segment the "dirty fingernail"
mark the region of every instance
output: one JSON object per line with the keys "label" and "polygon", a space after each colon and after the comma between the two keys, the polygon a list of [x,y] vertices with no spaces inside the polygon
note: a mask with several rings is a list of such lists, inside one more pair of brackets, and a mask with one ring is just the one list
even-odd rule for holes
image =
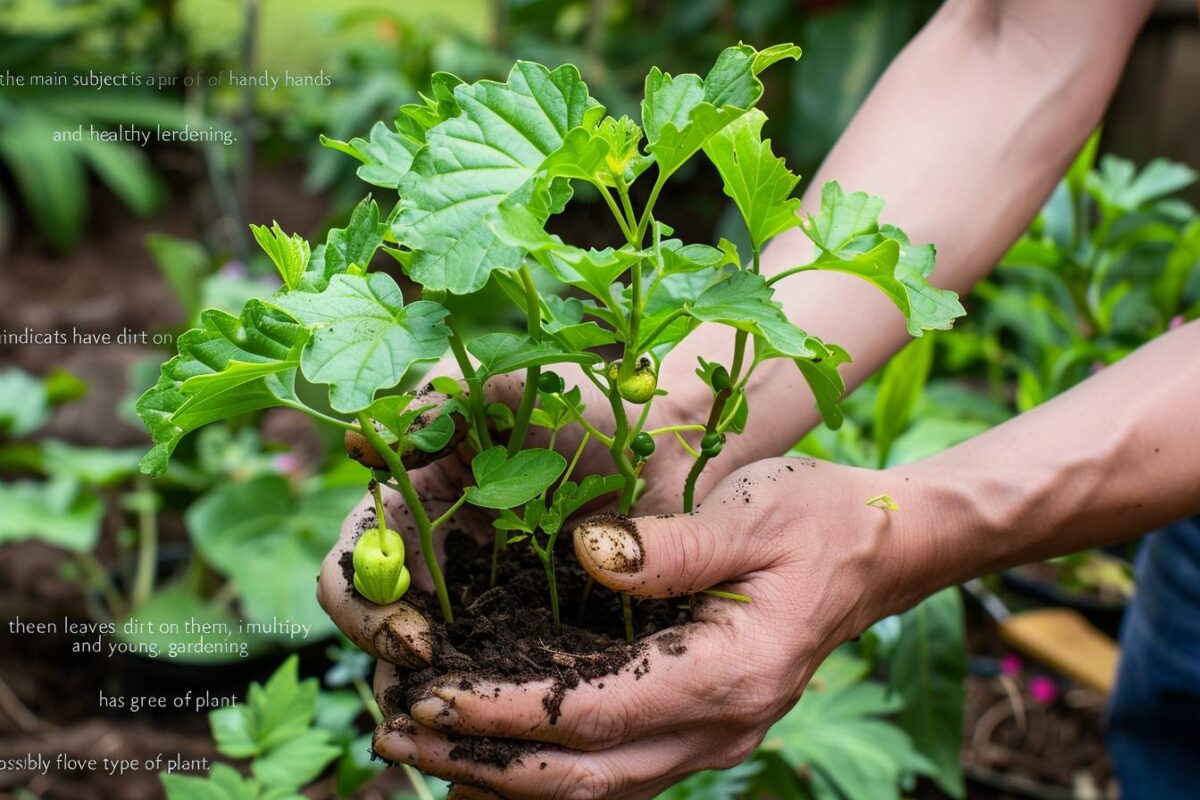
{"label": "dirty fingernail", "polygon": [[440,728],[453,728],[459,722],[459,715],[450,702],[437,696],[431,696],[423,699],[411,706],[411,715],[417,721],[426,726]]}
{"label": "dirty fingernail", "polygon": [[642,568],[644,561],[644,552],[637,526],[626,516],[610,513],[602,513],[587,518],[577,526],[574,536],[576,554],[583,563],[605,571],[620,573],[636,573]]}
{"label": "dirty fingernail", "polygon": [[397,716],[380,724],[375,731],[372,744],[373,752],[379,757],[392,762],[412,765],[415,764],[417,751],[416,745],[410,735],[415,732],[415,723],[406,717]]}
{"label": "dirty fingernail", "polygon": [[376,632],[373,640],[376,651],[383,659],[397,665],[413,669],[418,669],[429,665],[432,660],[432,646],[429,625],[422,614],[414,607],[406,603],[397,603],[393,614],[388,617]]}

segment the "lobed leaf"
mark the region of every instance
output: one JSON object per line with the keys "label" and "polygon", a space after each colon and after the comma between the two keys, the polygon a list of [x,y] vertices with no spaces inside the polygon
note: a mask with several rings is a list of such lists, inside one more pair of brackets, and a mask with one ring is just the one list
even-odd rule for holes
{"label": "lobed leaf", "polygon": [[300,365],[306,378],[313,382],[330,385],[330,403],[335,410],[355,414],[370,405],[377,391],[395,386],[415,363],[439,359],[448,345],[448,332],[441,322],[448,313],[440,304],[429,301],[417,301],[405,307],[402,292],[391,277],[382,272],[365,275],[335,274],[326,289],[320,293],[294,292],[279,297],[278,303],[311,332],[301,354]]}
{"label": "lobed leaf", "polygon": [[559,149],[571,128],[594,127],[603,113],[603,107],[591,97],[576,68],[568,64],[553,70],[528,62],[517,62],[505,83],[486,81],[456,87],[454,97],[462,113],[431,127],[426,133],[426,146],[417,155],[410,172],[401,183],[402,205],[393,229],[397,239],[414,251],[407,271],[422,286],[464,294],[481,289],[494,269],[518,269],[524,256],[521,249],[501,241],[487,223],[505,200],[528,204],[541,222],[570,195],[564,183],[541,193],[534,177],[547,157]]}
{"label": "lobed leaf", "polygon": [[297,403],[294,391],[295,369],[299,366],[301,349],[309,334],[284,312],[260,300],[249,300],[238,317],[211,308],[201,313],[201,327],[184,333],[178,340],[178,355],[162,365],[158,382],[137,401],[136,410],[156,444],[142,459],[141,470],[148,475],[159,476],[165,472],[171,453],[184,435],[204,425],[250,411]]}
{"label": "lobed leaf", "polygon": [[740,44],[723,51],[706,77],[689,74],[674,77],[654,67],[647,76],[642,111],[642,122],[648,141],[647,150],[658,164],[661,180],[672,173],[703,147],[711,137],[746,112],[762,97],[763,85],[757,76],[764,69],[782,58],[800,58],[800,49],[790,45],[775,46],[761,53],[748,45]]}
{"label": "lobed leaf", "polygon": [[747,226],[752,244],[757,251],[774,236],[800,224],[799,199],[790,197],[800,177],[787,168],[785,161],[772,153],[770,141],[761,139],[761,130],[767,115],[756,109],[752,109],[717,133],[704,146],[705,152],[722,177],[725,192],[737,205]]}

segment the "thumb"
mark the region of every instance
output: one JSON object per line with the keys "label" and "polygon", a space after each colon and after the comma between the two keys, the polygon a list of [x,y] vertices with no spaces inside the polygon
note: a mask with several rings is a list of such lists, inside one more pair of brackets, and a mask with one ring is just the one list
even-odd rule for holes
{"label": "thumb", "polygon": [[752,512],[733,514],[719,504],[708,504],[694,513],[633,518],[611,513],[593,515],[580,522],[574,533],[574,546],[579,561],[598,582],[611,589],[636,596],[661,598],[686,595],[739,579],[769,565],[772,559],[763,537],[757,535],[759,515]]}

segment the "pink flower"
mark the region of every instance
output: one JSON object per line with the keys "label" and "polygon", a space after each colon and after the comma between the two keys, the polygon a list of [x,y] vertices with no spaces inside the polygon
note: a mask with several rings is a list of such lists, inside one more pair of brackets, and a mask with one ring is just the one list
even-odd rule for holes
{"label": "pink flower", "polygon": [[284,453],[279,454],[273,457],[272,464],[276,471],[283,474],[289,474],[297,470],[299,466],[299,461],[295,454],[289,451]]}
{"label": "pink flower", "polygon": [[1002,657],[1000,661],[1000,669],[1003,674],[1012,677],[1019,676],[1023,669],[1023,663],[1019,656],[1009,653]]}
{"label": "pink flower", "polygon": [[1028,688],[1030,696],[1037,702],[1043,705],[1050,705],[1054,703],[1058,696],[1059,692],[1057,684],[1051,679],[1045,676],[1033,676],[1028,683]]}
{"label": "pink flower", "polygon": [[235,279],[246,277],[247,272],[245,266],[241,262],[234,260],[226,263],[220,268],[219,272],[222,277]]}
{"label": "pink flower", "polygon": [[1106,365],[1103,362],[1097,361],[1091,365],[1090,370],[1090,374],[1093,375],[1097,374],[1104,369]]}
{"label": "pink flower", "polygon": [[1179,328],[1183,326],[1184,322],[1184,318],[1182,314],[1177,315],[1170,320],[1168,326],[1168,330],[1174,330]]}

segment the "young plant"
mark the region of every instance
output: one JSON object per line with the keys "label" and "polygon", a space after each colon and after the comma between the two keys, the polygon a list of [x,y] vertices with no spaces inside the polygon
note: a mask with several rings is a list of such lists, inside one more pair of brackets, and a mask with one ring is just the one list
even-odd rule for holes
{"label": "young plant", "polygon": [[[878,223],[882,200],[828,184],[816,212],[802,220],[793,192],[798,180],[761,135],[766,116],[753,107],[764,93],[759,73],[778,61],[801,56],[793,44],[758,50],[742,43],[724,50],[706,76],[650,70],[639,120],[607,115],[573,67],[517,62],[507,80],[470,83],[436,72],[423,102],[402,107],[392,125],[376,124],[367,139],[325,143],[361,161],[360,178],[400,197],[387,211],[370,195],[316,248],[277,227],[254,231],[284,280],[274,298],[248,300],[239,316],[206,310],[138,407],[157,444],[142,462],[147,473],[160,474],[181,437],[213,420],[272,406],[293,407],[352,433],[351,456],[379,458],[378,482],[400,494],[408,508],[446,620],[454,614],[433,546],[433,535],[463,503],[496,512],[496,558],[513,542],[527,540],[545,567],[552,611],[558,617],[553,548],[567,518],[593,499],[615,494],[617,511],[628,514],[643,486],[642,471],[656,451],[655,438],[673,435],[696,459],[683,491],[690,509],[698,476],[748,418],[747,381],[762,363],[779,358],[792,361],[811,386],[826,424],[839,426],[844,385],[837,369],[850,355],[796,327],[774,298],[776,284],[799,271],[834,270],[856,275],[881,288],[905,315],[911,335],[949,326],[963,311],[955,296],[927,283],[935,259],[932,245],[912,245],[898,228]],[[701,154],[716,169],[745,223],[751,250],[746,259],[726,240],[714,246],[675,239],[658,202],[671,176]],[[726,363],[702,361],[697,375],[713,392],[705,426],[645,427],[655,399],[679,387],[661,385],[662,364],[679,342],[703,324],[733,328],[733,347]],[[456,430],[462,430],[473,479],[445,514],[431,519],[407,472],[429,455],[445,453]],[[550,218],[565,208],[578,185],[587,184],[612,213],[615,241],[602,249],[578,247],[545,230]],[[444,305],[449,295],[471,295],[491,284],[499,287],[525,319],[523,332],[492,331],[465,341],[460,319]],[[797,226],[817,245],[817,258],[769,277],[760,274],[760,252],[773,237]],[[431,393],[398,391],[414,367],[437,360],[450,351],[467,388],[442,378],[428,387],[446,396],[429,409]],[[545,367],[568,363],[607,400],[608,414],[589,416],[576,386]],[[487,403],[489,380],[514,372],[524,375],[524,390],[515,410]],[[421,299],[407,302],[392,276],[369,269],[382,248],[421,290]],[[609,453],[613,473],[576,475],[582,452],[596,442]],[[577,428],[580,441],[569,460],[553,448],[564,428]],[[525,446],[532,425],[549,430],[550,447]],[[575,290],[571,298],[539,289],[539,280]],[[312,402],[304,383],[326,387],[327,402]],[[606,363],[600,350],[619,350],[619,358]],[[682,434],[699,434],[698,452]],[[626,630],[633,635],[626,597]]]}

